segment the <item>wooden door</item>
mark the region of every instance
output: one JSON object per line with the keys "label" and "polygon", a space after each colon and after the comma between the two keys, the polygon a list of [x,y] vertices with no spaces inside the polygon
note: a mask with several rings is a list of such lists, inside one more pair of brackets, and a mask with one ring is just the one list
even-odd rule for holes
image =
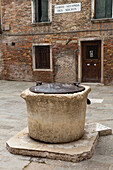
{"label": "wooden door", "polygon": [[82,81],[85,82],[100,82],[101,70],[101,42],[99,41],[90,41],[88,42],[83,42],[82,45]]}

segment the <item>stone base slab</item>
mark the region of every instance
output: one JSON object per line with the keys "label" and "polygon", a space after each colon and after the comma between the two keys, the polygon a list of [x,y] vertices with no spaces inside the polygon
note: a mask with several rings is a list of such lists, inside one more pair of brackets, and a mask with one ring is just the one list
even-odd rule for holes
{"label": "stone base slab", "polygon": [[[102,135],[102,133],[100,133],[100,131],[106,132],[106,135],[108,135],[112,133],[112,131],[111,129],[99,124],[87,124],[85,129],[85,133],[83,137],[80,140],[69,143],[61,144],[50,144],[37,141],[34,140],[29,137],[28,132],[28,128],[26,128],[13,137],[7,141],[6,146],[9,152],[16,154],[29,156],[33,156],[47,158],[60,160],[64,161],[77,162],[87,159],[91,158],[94,152],[97,141],[99,137],[99,133]],[[96,127],[101,127],[101,130],[100,130]]]}

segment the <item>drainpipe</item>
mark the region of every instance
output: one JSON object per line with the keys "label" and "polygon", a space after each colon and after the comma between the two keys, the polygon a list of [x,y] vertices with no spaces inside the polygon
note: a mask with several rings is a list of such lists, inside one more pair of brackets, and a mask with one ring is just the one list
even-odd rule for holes
{"label": "drainpipe", "polygon": [[75,63],[75,83],[76,81],[76,70],[77,72],[76,67],[76,52],[79,50],[77,49],[74,50]]}

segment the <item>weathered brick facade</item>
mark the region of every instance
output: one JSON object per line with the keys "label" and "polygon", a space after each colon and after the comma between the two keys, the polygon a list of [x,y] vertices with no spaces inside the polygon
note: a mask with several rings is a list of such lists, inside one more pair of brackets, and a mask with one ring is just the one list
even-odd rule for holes
{"label": "weathered brick facade", "polygon": [[[2,26],[3,30],[1,47],[2,61],[2,78],[8,80],[21,80],[30,81],[39,80],[45,82],[55,82],[53,81],[62,82],[74,82],[76,77],[76,81],[82,82],[82,76],[81,72],[82,66],[80,65],[81,59],[81,52],[82,54],[81,45],[82,41],[91,41],[100,40],[102,45],[101,46],[101,53],[102,57],[101,66],[101,83],[109,84],[113,84],[113,19],[99,20],[94,20],[92,17],[92,0],[52,0],[52,22],[44,23],[32,23],[32,19],[31,0],[2,0]],[[44,43],[52,45],[52,59],[53,71],[34,71],[32,65],[33,65],[32,54],[32,47],[35,43],[37,44]],[[54,14],[54,5],[67,4],[81,2],[81,12],[75,12],[59,14]],[[76,65],[75,60],[74,50],[78,49],[76,60]]]}

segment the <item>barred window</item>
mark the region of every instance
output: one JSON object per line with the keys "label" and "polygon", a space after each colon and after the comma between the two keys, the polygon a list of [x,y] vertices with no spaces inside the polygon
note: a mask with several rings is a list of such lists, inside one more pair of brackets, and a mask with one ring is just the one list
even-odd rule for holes
{"label": "barred window", "polygon": [[52,71],[52,46],[48,44],[44,43],[46,44],[33,44],[33,57],[32,55],[33,59],[33,70],[36,71]]}
{"label": "barred window", "polygon": [[35,46],[35,68],[38,69],[50,69],[50,46]]}

